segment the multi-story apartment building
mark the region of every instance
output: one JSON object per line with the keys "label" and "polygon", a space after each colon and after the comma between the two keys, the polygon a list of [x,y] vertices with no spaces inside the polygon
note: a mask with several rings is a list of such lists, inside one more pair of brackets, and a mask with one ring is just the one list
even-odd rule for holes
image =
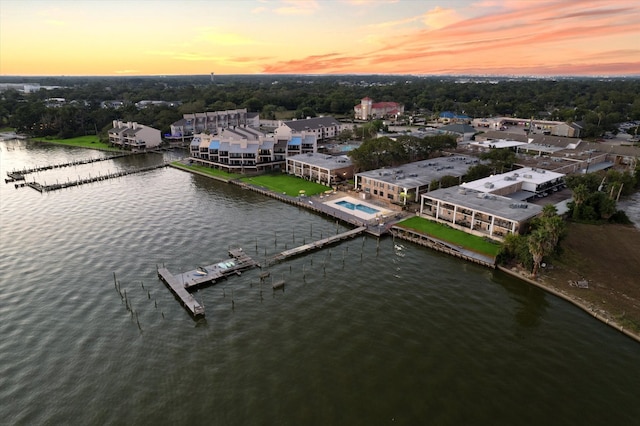
{"label": "multi-story apartment building", "polygon": [[433,191],[421,196],[420,216],[445,224],[468,233],[501,241],[508,234],[512,233],[516,234],[524,231],[528,222],[542,212],[542,206],[521,201],[515,201],[511,198],[457,186]]}
{"label": "multi-story apartment building", "polygon": [[230,110],[196,113],[183,114],[183,118],[175,122],[171,125],[171,132],[163,137],[171,142],[188,142],[197,134],[201,133],[218,134],[221,129],[240,127],[246,127],[259,128],[259,113],[250,113],[245,109]]}
{"label": "multi-story apartment building", "polygon": [[154,148],[160,145],[162,141],[160,130],[134,122],[124,122],[117,120],[113,120],[113,126],[108,132],[109,142],[111,145],[120,147],[124,149],[130,149],[139,151]]}
{"label": "multi-story apartment building", "polygon": [[420,194],[433,190],[432,186],[440,181],[445,176],[455,176],[461,181],[463,175],[467,173],[469,167],[478,163],[477,158],[461,155],[446,157],[441,157],[405,164],[399,167],[379,169],[357,173],[355,177],[355,188],[364,193],[366,197],[396,204],[407,204],[407,202],[419,202]]}
{"label": "multi-story apartment building", "polygon": [[215,135],[204,133],[195,135],[190,144],[190,160],[196,163],[236,173],[256,172],[285,169],[287,157],[294,155],[301,154],[301,147],[316,147],[316,141],[314,135],[293,135],[289,138],[268,136],[257,130],[248,127],[225,128]]}
{"label": "multi-story apartment building", "polygon": [[[274,133],[278,138],[289,138],[293,135],[313,135],[318,142],[324,142],[325,140],[337,137],[343,127],[341,123],[331,117],[316,117],[314,118],[302,119],[298,120],[284,121],[280,122]],[[308,147],[301,147],[301,153],[308,152],[315,152],[317,147]]]}

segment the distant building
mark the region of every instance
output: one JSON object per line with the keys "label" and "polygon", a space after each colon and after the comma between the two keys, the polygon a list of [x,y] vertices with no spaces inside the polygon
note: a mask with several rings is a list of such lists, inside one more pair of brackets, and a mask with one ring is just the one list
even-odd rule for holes
{"label": "distant building", "polygon": [[128,149],[136,151],[151,149],[159,146],[162,142],[160,130],[134,122],[124,122],[114,119],[112,128],[108,131],[109,143],[114,146],[117,146],[124,149]]}
{"label": "distant building", "polygon": [[373,118],[381,118],[389,116],[393,116],[396,117],[404,113],[404,106],[395,102],[378,102],[374,103],[372,99],[368,97],[362,99],[360,104],[354,107],[355,119],[366,120]]}
{"label": "distant building", "polygon": [[463,123],[456,123],[442,126],[438,130],[445,133],[455,135],[457,142],[469,141],[476,132],[475,128],[467,124]]}
{"label": "distant building", "polygon": [[439,114],[438,121],[445,124],[454,123],[471,123],[472,118],[468,116],[463,114],[459,114],[448,111],[445,111]]}
{"label": "distant building", "polygon": [[550,134],[556,136],[575,138],[579,138],[582,134],[583,128],[580,124],[574,122],[570,123],[561,123],[551,127]]}

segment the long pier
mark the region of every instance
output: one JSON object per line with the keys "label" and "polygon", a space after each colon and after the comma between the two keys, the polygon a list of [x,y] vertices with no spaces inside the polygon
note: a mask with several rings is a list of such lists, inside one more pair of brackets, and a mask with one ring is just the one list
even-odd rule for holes
{"label": "long pier", "polygon": [[282,261],[290,257],[296,256],[307,252],[315,250],[342,240],[352,238],[366,231],[368,227],[362,226],[357,228],[338,234],[317,241],[284,251],[272,257],[266,261],[268,267],[268,265]]}
{"label": "long pier", "polygon": [[24,180],[24,175],[42,171],[75,166],[110,160],[128,156],[135,154],[129,153],[113,155],[108,157],[79,160],[71,162],[58,164],[35,167],[21,170],[14,170],[10,172],[6,172],[10,179],[5,179],[5,183],[20,180]]}
{"label": "long pier", "polygon": [[159,278],[162,280],[180,301],[185,308],[190,312],[193,317],[204,317],[205,313],[204,306],[195,299],[189,291],[194,290],[202,286],[212,284],[221,279],[225,279],[229,276],[235,275],[239,275],[245,270],[255,267],[260,265],[239,248],[229,250],[230,259],[221,261],[214,264],[198,267],[194,270],[189,271],[176,275],[171,274],[167,268],[163,267],[157,270]]}
{"label": "long pier", "polygon": [[106,174],[107,175],[100,175],[77,180],[47,185],[36,182],[26,182],[25,185],[22,184],[15,184],[17,188],[26,185],[42,193],[81,185],[94,182],[120,177],[132,174],[144,172],[166,167],[166,163],[142,168],[133,170],[129,170]]}

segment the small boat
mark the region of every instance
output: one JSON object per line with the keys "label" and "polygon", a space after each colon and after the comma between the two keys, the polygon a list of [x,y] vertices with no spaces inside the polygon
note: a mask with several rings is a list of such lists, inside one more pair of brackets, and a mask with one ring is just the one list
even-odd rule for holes
{"label": "small boat", "polygon": [[203,267],[199,266],[198,266],[196,270],[195,274],[203,276],[208,274],[209,273],[207,269]]}

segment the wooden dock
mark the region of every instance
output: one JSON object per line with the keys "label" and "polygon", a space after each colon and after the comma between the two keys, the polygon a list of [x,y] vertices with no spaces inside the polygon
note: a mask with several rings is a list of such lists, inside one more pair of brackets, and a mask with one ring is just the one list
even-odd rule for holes
{"label": "wooden dock", "polygon": [[25,168],[22,170],[15,170],[6,173],[9,177],[15,180],[24,180],[24,175],[42,171],[88,164],[97,162],[106,161],[133,155],[136,153],[124,153],[122,154],[111,155],[106,157],[77,160],[72,162],[57,164],[34,167],[29,169]]}
{"label": "wooden dock", "polygon": [[57,182],[54,184],[42,184],[38,182],[26,182],[26,186],[30,187],[42,193],[52,191],[78,186],[90,183],[116,178],[133,174],[155,170],[160,168],[167,167],[166,163],[156,165],[132,170],[127,170],[123,171],[90,177],[73,181]]}
{"label": "wooden dock", "polygon": [[240,248],[229,250],[230,259],[223,260],[210,265],[200,266],[193,270],[176,275],[171,274],[167,268],[158,268],[158,276],[179,299],[185,308],[195,317],[204,317],[205,313],[204,308],[192,295],[189,291],[194,290],[202,286],[210,285],[221,279],[225,279],[229,276],[235,275],[239,275],[245,270],[255,267],[259,265]]}
{"label": "wooden dock", "polygon": [[368,229],[364,226],[363,226],[326,238],[288,250],[286,250],[274,256],[267,260],[267,266],[271,264],[279,262],[291,257],[315,250],[342,240],[352,238],[366,231]]}

